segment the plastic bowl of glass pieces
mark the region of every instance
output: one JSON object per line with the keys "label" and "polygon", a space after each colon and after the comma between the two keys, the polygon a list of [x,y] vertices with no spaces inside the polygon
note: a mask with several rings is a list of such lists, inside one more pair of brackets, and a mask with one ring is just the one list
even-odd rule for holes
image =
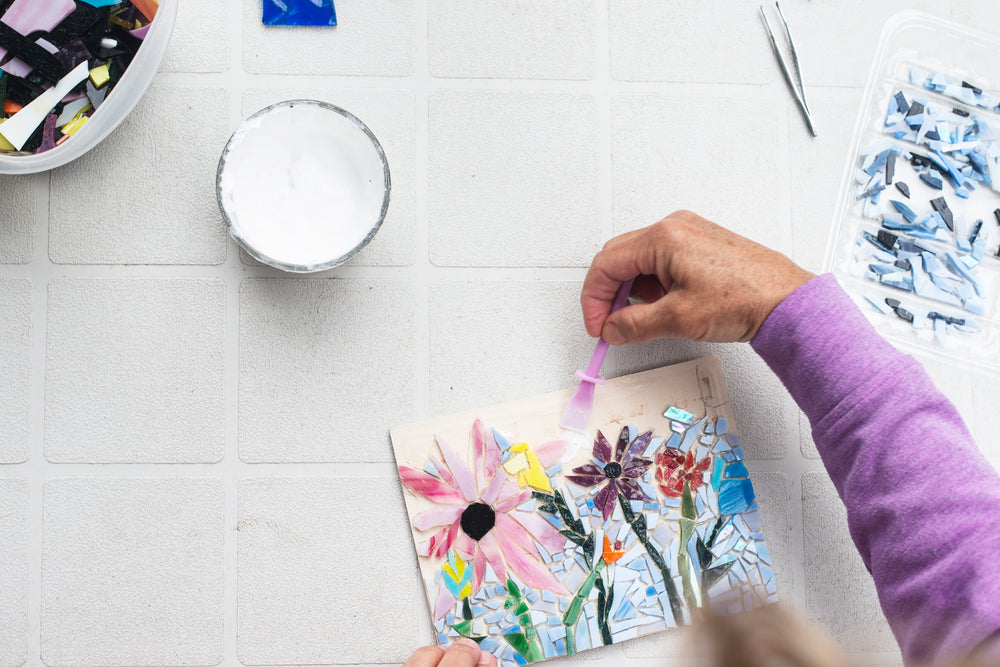
{"label": "plastic bowl of glass pieces", "polygon": [[82,156],[102,141],[124,121],[145,94],[160,66],[170,39],[176,17],[178,0],[159,0],[155,16],[150,24],[141,46],[115,86],[108,94],[106,99],[79,130],[61,144],[40,154],[28,153],[0,152],[0,174],[28,174],[50,170],[64,165]]}

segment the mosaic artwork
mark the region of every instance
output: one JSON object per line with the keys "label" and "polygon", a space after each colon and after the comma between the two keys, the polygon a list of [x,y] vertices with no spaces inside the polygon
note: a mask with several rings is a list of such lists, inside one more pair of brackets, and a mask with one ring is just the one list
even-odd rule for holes
{"label": "mosaic artwork", "polygon": [[607,645],[690,623],[693,609],[710,604],[715,611],[734,612],[776,601],[776,590],[757,506],[718,359],[707,358],[612,380],[598,390],[586,437],[559,429],[559,416],[571,392],[560,392],[392,429],[392,440],[437,639],[442,645],[467,636],[495,655],[502,665],[525,664]]}

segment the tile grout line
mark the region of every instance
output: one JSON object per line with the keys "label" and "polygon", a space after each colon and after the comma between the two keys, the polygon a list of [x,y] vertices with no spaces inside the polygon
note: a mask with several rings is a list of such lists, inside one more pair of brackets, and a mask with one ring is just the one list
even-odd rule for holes
{"label": "tile grout line", "polygon": [[[240,251],[227,232],[226,237],[227,257],[223,267],[226,295],[223,368],[224,413],[226,422],[223,461],[224,470],[223,573],[222,647],[221,665],[239,665],[238,620],[238,533],[236,529],[238,521],[238,476],[232,473],[239,470],[239,393],[240,295],[242,284]],[[241,122],[245,73],[243,69],[243,20],[237,20],[230,25],[230,66],[227,90],[229,94],[230,114],[230,125],[233,130]],[[242,17],[243,11],[240,0],[229,0],[235,16]]]}
{"label": "tile grout line", "polygon": [[[613,115],[612,110],[613,104],[612,95],[602,95],[598,93],[594,96],[598,111],[600,154],[598,160],[598,193],[600,226],[602,237],[599,241],[601,245],[614,235]],[[610,58],[610,31],[609,18],[610,8],[608,0],[595,0],[595,56],[596,90],[610,90],[612,82]],[[603,375],[607,377],[616,377],[620,375],[619,351],[616,347],[608,358]],[[587,360],[581,358],[580,363],[582,369]]]}
{"label": "tile grout line", "polygon": [[414,143],[415,205],[413,265],[416,274],[414,323],[416,336],[415,344],[416,396],[414,408],[417,417],[422,419],[431,417],[431,348],[430,303],[431,285],[436,271],[430,259],[430,109],[430,99],[432,84],[429,68],[429,49],[428,45],[429,15],[428,0],[415,2],[414,33],[415,44],[413,93],[415,138]]}
{"label": "tile grout line", "polygon": [[32,265],[45,267],[41,281],[32,279],[32,317],[30,350],[31,360],[30,400],[31,434],[27,461],[17,467],[15,474],[25,474],[29,489],[27,525],[28,545],[28,567],[26,665],[41,665],[42,575],[44,512],[43,502],[44,472],[47,467],[44,451],[45,443],[45,380],[47,356],[47,295],[52,266],[48,257],[49,214],[51,171],[34,178],[37,207]]}

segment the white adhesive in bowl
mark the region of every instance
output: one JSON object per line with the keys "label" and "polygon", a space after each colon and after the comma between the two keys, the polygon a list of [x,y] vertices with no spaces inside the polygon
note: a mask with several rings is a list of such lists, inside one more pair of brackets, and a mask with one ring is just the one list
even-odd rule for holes
{"label": "white adhesive in bowl", "polygon": [[373,237],[384,217],[389,197],[389,172],[382,149],[367,127],[354,116],[334,106],[310,100],[297,100],[276,104],[250,117],[233,133],[220,161],[217,185],[219,203],[234,238],[256,259],[289,271],[313,271],[333,267],[349,259]]}

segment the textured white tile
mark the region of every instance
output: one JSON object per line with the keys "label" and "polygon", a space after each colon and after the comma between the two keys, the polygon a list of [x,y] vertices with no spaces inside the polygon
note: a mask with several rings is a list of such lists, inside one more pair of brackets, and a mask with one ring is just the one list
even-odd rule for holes
{"label": "textured white tile", "polygon": [[208,2],[201,0],[179,0],[176,20],[169,45],[160,68],[161,72],[224,72],[230,68],[230,31],[226,29],[229,18],[231,3],[222,1]]}
{"label": "textured white tile", "polygon": [[[789,135],[793,253],[791,258],[807,270],[818,273],[822,271],[827,242],[834,216],[838,193],[845,168],[862,94],[860,88],[810,88],[807,92],[818,136],[814,138],[809,133],[798,107],[789,96],[787,108]],[[897,171],[900,177],[908,176],[903,169]]]}
{"label": "textured white tile", "polygon": [[49,287],[45,430],[46,458],[54,462],[213,462],[221,459],[224,443],[223,361],[225,317],[225,284],[219,280],[67,279],[55,279]]}
{"label": "textured white tile", "polygon": [[29,625],[27,609],[29,555],[28,550],[28,517],[29,491],[27,481],[0,479],[0,567],[0,667],[18,667],[25,662],[27,655],[27,644],[26,639]]}
{"label": "textured white tile", "polygon": [[713,344],[667,339],[615,348],[618,376],[702,357],[714,355],[721,359],[738,428],[748,459],[778,459],[784,457],[788,444],[795,436],[797,427],[792,400],[779,380],[747,344]]}
{"label": "textured white tile", "polygon": [[901,10],[916,9],[947,18],[950,16],[950,3],[942,3],[935,0],[881,0],[877,2],[862,0],[798,0],[782,6],[791,24],[806,83],[810,85],[843,86],[862,86],[866,83],[883,26],[888,19]]}
{"label": "textured white tile", "polygon": [[805,414],[799,411],[799,437],[800,451],[803,456],[807,458],[817,459],[821,457],[811,435],[812,429],[809,421]]}
{"label": "textured white tile", "polygon": [[809,473],[803,474],[802,489],[807,609],[811,617],[821,622],[841,644],[853,651],[882,651],[895,653],[898,649],[888,624],[881,611],[873,582],[854,546],[848,533],[845,509],[833,485],[824,473]]}
{"label": "textured white tile", "polygon": [[734,0],[719,0],[711,3],[695,2],[664,2],[660,0],[609,0],[609,11],[611,50],[611,70],[614,78],[622,80],[698,82],[767,83],[775,76],[780,77],[758,11],[758,4]]}
{"label": "textured white tile", "polygon": [[336,74],[390,76],[405,76],[413,73],[415,36],[417,31],[414,0],[338,0],[335,4],[338,22],[336,27],[304,27],[266,26],[262,24],[262,6],[260,0],[243,0],[244,40],[243,60],[246,71],[254,73],[296,74]]}
{"label": "textured white tile", "polygon": [[598,115],[594,97],[558,94],[522,94],[448,91],[433,95],[429,103],[430,141],[429,189],[430,255],[434,264],[453,266],[588,266],[601,243],[598,197]]}
{"label": "textured white tile", "polygon": [[240,293],[239,455],[246,462],[391,461],[388,427],[414,419],[416,359],[414,318],[415,294],[412,286],[404,282],[314,279],[259,279],[243,281]]}
{"label": "textured white tile", "polygon": [[40,178],[45,179],[44,175],[21,176],[3,175],[0,179],[0,264],[25,264],[30,262],[33,250],[33,233],[37,209],[35,195],[35,188]]}
{"label": "textured white tile", "polygon": [[46,483],[44,494],[42,582],[41,658],[49,666],[215,665],[223,658],[223,584],[224,486],[220,479],[60,479]]}
{"label": "textured white tile", "polygon": [[432,283],[430,296],[431,328],[430,376],[431,410],[434,414],[445,414],[574,386],[576,382],[575,371],[585,365],[595,342],[584,331],[579,306],[579,282],[514,281],[494,282],[455,282]]}
{"label": "textured white tile", "polygon": [[215,197],[215,174],[218,160],[230,132],[228,94],[222,89],[153,84],[137,108],[111,136],[83,157],[51,173],[49,256],[55,263],[104,264],[219,264],[226,258],[226,235]]}
{"label": "textured white tile", "polygon": [[995,397],[1000,395],[1000,378],[976,374],[973,378],[973,400],[974,404],[973,417],[968,423],[979,447],[986,456],[996,460],[995,465],[1000,463],[1000,419],[997,419]]}
{"label": "textured white tile", "polygon": [[471,3],[464,0],[431,0],[428,4],[428,45],[429,65],[432,75],[442,77],[539,78],[544,79],[589,79],[595,74],[595,3],[591,0],[550,0],[541,3],[528,0],[497,0],[487,3]]}
{"label": "textured white tile", "polygon": [[[402,90],[353,90],[340,87],[317,88],[310,86],[257,89],[246,90],[243,99],[243,116],[246,117],[267,106],[282,100],[305,98],[321,100],[345,109],[361,119],[375,135],[384,150],[389,164],[391,179],[390,203],[386,218],[376,236],[369,245],[350,261],[348,265],[411,265],[415,256],[416,184],[415,113],[416,109],[413,93]],[[244,252],[240,254],[246,263],[258,264]]]}
{"label": "textured white tile", "polygon": [[614,225],[616,234],[646,226],[681,208],[689,209],[725,227],[782,252],[790,252],[787,124],[783,98],[777,98],[770,89],[744,88],[721,91],[716,88],[677,88],[674,94],[623,95],[612,100]]}
{"label": "textured white tile", "polygon": [[[649,659],[678,658],[689,656],[691,648],[689,630],[683,629],[672,629],[638,638],[621,644],[621,651],[628,659],[645,658]],[[664,664],[677,665],[683,664],[684,660],[673,661]],[[621,664],[620,659],[618,662],[608,664]]]}
{"label": "textured white tile", "polygon": [[962,2],[954,2],[952,9],[952,18],[957,22],[972,27],[977,30],[984,31],[995,36],[1000,35],[1000,31],[996,28],[1000,23],[1000,6],[992,0],[962,0]]}
{"label": "textured white tile", "polygon": [[0,464],[25,462],[28,458],[31,434],[29,388],[30,373],[32,289],[31,280],[18,278],[0,279],[0,356],[3,380],[0,384],[0,456]]}
{"label": "textured white tile", "polygon": [[798,509],[791,506],[790,481],[783,472],[752,472],[751,478],[761,514],[763,531],[770,556],[779,598],[785,602],[795,599],[794,592],[796,584],[794,574],[794,559],[792,551],[792,523],[798,519]]}
{"label": "textured white tile", "polygon": [[238,657],[244,665],[266,665],[352,663],[401,663],[418,645],[431,639],[430,623],[398,483],[394,478],[314,478],[306,479],[243,479],[239,488],[238,557]]}

